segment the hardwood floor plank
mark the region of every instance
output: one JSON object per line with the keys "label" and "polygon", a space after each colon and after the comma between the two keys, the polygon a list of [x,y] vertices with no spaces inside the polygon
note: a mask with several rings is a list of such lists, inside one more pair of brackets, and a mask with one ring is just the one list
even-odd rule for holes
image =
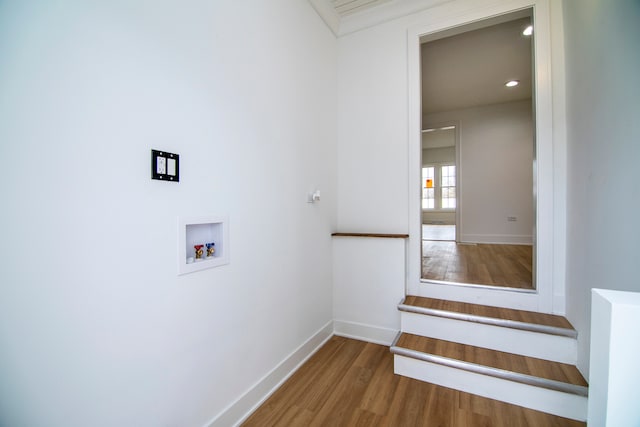
{"label": "hardwood floor plank", "polygon": [[391,406],[401,377],[396,375],[388,375],[388,372],[393,372],[393,358],[387,357],[382,357],[371,381],[361,400],[360,407],[364,410],[369,411],[381,416],[388,414]]}
{"label": "hardwood floor plank", "polygon": [[448,241],[436,241],[422,240],[422,278],[429,280],[449,281],[462,283],[483,284],[494,286],[533,289],[532,272],[532,245],[480,244],[464,244]]}
{"label": "hardwood floor plank", "polygon": [[360,407],[363,397],[368,386],[371,381],[375,369],[383,355],[377,349],[372,343],[361,348],[360,353],[343,376],[339,378],[334,389],[329,382],[324,388],[331,391],[331,395],[319,409],[310,426],[320,426],[326,423],[333,425],[338,425],[341,420],[347,420],[350,418],[346,414],[353,411],[353,407]]}
{"label": "hardwood floor plank", "polygon": [[502,427],[521,426],[537,426],[577,427],[585,424],[427,383],[393,374],[393,357],[387,347],[334,336],[293,375],[259,408],[246,421],[243,426],[308,426],[312,425],[335,426],[377,426],[394,427],[417,426],[449,426],[453,427],[480,426]]}
{"label": "hardwood floor plank", "polygon": [[383,418],[379,415],[360,408],[357,408],[353,413],[351,417],[346,423],[345,425],[356,427],[368,427],[379,426],[383,425]]}

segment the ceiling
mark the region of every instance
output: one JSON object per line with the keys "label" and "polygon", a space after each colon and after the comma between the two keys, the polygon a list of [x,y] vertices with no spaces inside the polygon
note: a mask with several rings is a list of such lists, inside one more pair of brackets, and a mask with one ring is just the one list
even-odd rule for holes
{"label": "ceiling", "polygon": [[[523,36],[522,31],[531,21],[529,16],[491,26],[427,42],[422,45],[422,98],[423,114],[521,100],[530,99],[532,91],[532,36]],[[519,80],[520,84],[513,88],[504,87],[504,83],[512,79]]]}
{"label": "ceiling", "polygon": [[[532,91],[532,37],[523,36],[522,31],[530,22],[531,10],[521,10],[510,14],[498,16],[486,21],[479,21],[460,28],[454,28],[429,36],[422,46],[422,96],[423,114],[512,101],[530,99]],[[308,0],[337,37],[394,19],[431,8],[454,0]],[[520,84],[514,88],[506,88],[503,83],[513,79],[519,80]]]}

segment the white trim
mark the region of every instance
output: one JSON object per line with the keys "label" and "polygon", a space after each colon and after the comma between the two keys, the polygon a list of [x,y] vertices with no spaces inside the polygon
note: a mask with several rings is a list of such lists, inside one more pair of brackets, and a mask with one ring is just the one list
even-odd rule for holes
{"label": "white trim", "polygon": [[334,320],[334,334],[342,337],[356,339],[361,341],[365,341],[386,346],[391,345],[399,330],[380,327],[356,322],[338,320]]}
{"label": "white trim", "polygon": [[299,347],[235,401],[226,408],[205,426],[212,427],[219,427],[238,426],[243,422],[272,394],[320,348],[333,336],[333,323],[331,320]]}
{"label": "white trim", "polygon": [[565,295],[563,294],[554,294],[553,299],[553,314],[564,316],[566,315],[565,304]]}
{"label": "white trim", "polygon": [[441,290],[428,283],[421,282],[420,236],[421,218],[420,198],[417,193],[419,183],[421,143],[420,54],[420,41],[423,36],[516,11],[532,7],[536,28],[535,47],[534,51],[535,57],[536,139],[536,163],[535,184],[537,188],[536,209],[536,231],[535,278],[537,291],[536,295],[513,294],[508,297],[514,304],[506,305],[502,298],[504,294],[492,291],[482,296],[486,304],[491,305],[521,307],[525,305],[532,311],[553,312],[554,276],[554,219],[553,156],[550,22],[548,0],[512,0],[493,5],[464,10],[448,5],[441,7],[445,11],[439,16],[424,15],[420,18],[422,22],[408,29],[407,38],[409,136],[409,212],[408,289],[411,294],[436,297]]}
{"label": "white trim", "polygon": [[464,234],[460,236],[460,242],[465,243],[497,244],[527,245],[532,245],[533,243],[532,235],[512,235],[490,234]]}
{"label": "white trim", "polygon": [[332,3],[328,0],[308,0],[319,16],[320,16],[327,26],[333,33],[337,37],[339,33],[340,29],[340,17]]}
{"label": "white trim", "polygon": [[566,274],[566,253],[567,195],[567,149],[565,73],[565,61],[563,15],[563,7],[562,2],[551,1],[550,6],[551,17],[552,53],[553,105],[553,137],[554,175],[553,182],[555,194],[554,205],[554,262],[553,281],[554,285],[553,312],[557,314],[565,314],[566,310],[565,286]]}
{"label": "white trim", "polygon": [[331,0],[308,0],[309,2],[326,24],[337,37],[355,32],[406,16],[426,10],[451,1],[453,0],[406,0],[400,1],[370,2],[371,4],[359,9],[354,12],[347,12],[341,15]]}

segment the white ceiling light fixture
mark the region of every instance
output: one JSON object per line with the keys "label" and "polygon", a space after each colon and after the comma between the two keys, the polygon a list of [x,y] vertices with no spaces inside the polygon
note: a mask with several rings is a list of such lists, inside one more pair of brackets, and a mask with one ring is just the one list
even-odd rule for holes
{"label": "white ceiling light fixture", "polygon": [[505,84],[506,87],[514,87],[518,85],[519,83],[519,81],[517,80],[509,80],[511,81],[507,81]]}
{"label": "white ceiling light fixture", "polygon": [[522,34],[525,36],[531,36],[533,32],[533,27],[534,26],[530,25],[523,30]]}

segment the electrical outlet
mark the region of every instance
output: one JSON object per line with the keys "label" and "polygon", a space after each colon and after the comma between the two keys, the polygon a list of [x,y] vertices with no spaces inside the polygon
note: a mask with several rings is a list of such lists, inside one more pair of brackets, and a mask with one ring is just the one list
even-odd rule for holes
{"label": "electrical outlet", "polygon": [[179,154],[171,153],[151,149],[151,178],[157,180],[162,180],[172,182],[179,182]]}
{"label": "electrical outlet", "polygon": [[166,174],[166,161],[167,161],[166,157],[158,156],[157,155],[156,162],[156,170],[157,174]]}

